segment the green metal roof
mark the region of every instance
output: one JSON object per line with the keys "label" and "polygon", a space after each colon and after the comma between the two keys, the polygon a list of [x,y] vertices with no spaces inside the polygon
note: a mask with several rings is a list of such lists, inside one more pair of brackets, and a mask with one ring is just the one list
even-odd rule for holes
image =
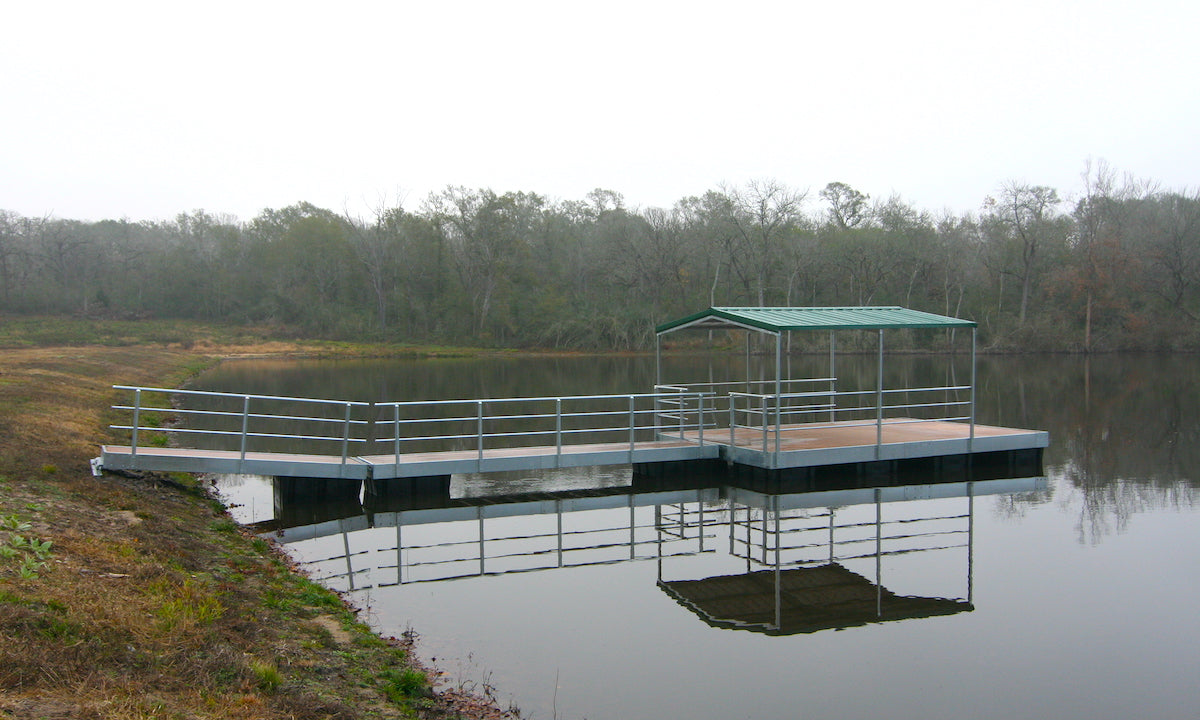
{"label": "green metal roof", "polygon": [[883,307],[762,307],[756,308],[716,307],[658,326],[655,331],[660,334],[688,328],[697,329],[747,329],[774,333],[789,330],[935,328],[976,327],[976,322],[893,306]]}

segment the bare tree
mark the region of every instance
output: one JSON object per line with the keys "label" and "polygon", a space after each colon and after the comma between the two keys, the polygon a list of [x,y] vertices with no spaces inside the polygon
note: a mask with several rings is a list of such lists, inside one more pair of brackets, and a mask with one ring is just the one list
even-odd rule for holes
{"label": "bare tree", "polygon": [[1128,277],[1135,258],[1129,251],[1128,231],[1131,221],[1152,190],[1149,183],[1140,182],[1127,175],[1119,185],[1115,173],[1103,160],[1095,165],[1088,161],[1081,176],[1084,182],[1084,193],[1076,205],[1075,218],[1077,227],[1076,262],[1070,274],[1075,291],[1084,297],[1084,350],[1091,351],[1093,344],[1094,311],[1100,299],[1107,305],[1118,304],[1115,292],[1118,275]]}
{"label": "bare tree", "polygon": [[7,307],[11,301],[13,282],[18,251],[18,245],[21,238],[21,216],[13,211],[0,210],[0,294],[0,301]]}
{"label": "bare tree", "polygon": [[755,286],[759,306],[766,306],[766,292],[772,276],[780,267],[781,251],[784,240],[803,218],[802,206],[808,192],[794,190],[774,179],[749,182],[744,188],[736,188],[728,192],[734,211],[732,219],[738,230],[739,246],[736,250],[742,254]]}
{"label": "bare tree", "polygon": [[1015,277],[1021,285],[1018,325],[1025,326],[1032,291],[1043,268],[1046,246],[1052,242],[1066,240],[1067,227],[1057,209],[1061,202],[1056,189],[1010,181],[1001,186],[998,198],[988,197],[984,205],[992,236],[992,253],[988,256],[989,262],[997,272]]}
{"label": "bare tree", "polygon": [[1194,191],[1190,194],[1170,193],[1156,197],[1154,205],[1154,240],[1150,255],[1152,262],[1161,269],[1165,276],[1162,282],[1152,284],[1153,291],[1161,296],[1172,310],[1195,322],[1200,322],[1200,317],[1195,310],[1188,307],[1187,301],[1200,286],[1200,191]]}
{"label": "bare tree", "polygon": [[388,310],[389,300],[398,282],[401,247],[403,243],[404,218],[407,214],[401,205],[387,207],[382,204],[373,209],[373,218],[367,219],[344,212],[344,217],[350,232],[350,243],[355,255],[363,267],[368,279],[374,300],[376,320],[380,331],[386,331],[389,325]]}

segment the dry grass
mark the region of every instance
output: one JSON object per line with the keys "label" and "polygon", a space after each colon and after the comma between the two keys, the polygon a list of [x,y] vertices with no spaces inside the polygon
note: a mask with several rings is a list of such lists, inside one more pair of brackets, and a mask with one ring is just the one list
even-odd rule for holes
{"label": "dry grass", "polygon": [[[304,351],[296,342],[229,347],[207,344],[202,354],[193,342],[191,348],[154,346],[9,347],[0,354],[0,718],[365,718],[462,716],[463,709],[431,697],[403,642],[375,637],[337,596],[305,579],[271,546],[242,532],[190,476],[132,475],[91,478],[88,461],[106,437],[114,384],[173,385],[227,351],[268,353]],[[479,708],[479,716],[495,716],[495,709]]]}

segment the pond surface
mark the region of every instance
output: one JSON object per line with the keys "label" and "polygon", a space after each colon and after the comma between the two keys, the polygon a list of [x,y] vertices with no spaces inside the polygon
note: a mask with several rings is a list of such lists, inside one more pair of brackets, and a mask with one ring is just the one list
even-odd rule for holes
{"label": "pond surface", "polygon": [[[635,478],[628,467],[452,478],[449,498],[378,506],[275,507],[268,478],[225,477],[221,487],[246,522],[263,522],[320,579],[351,594],[381,634],[419,633],[421,651],[446,672],[445,684],[487,689],[533,718],[996,718],[1197,717],[1200,577],[1200,378],[1195,357],[980,358],[979,422],[1050,431],[1043,467],[1025,472],[836,481],[824,488],[784,488],[772,495],[699,477]],[[229,362],[200,379],[198,389],[358,400],[383,400],[645,392],[655,383],[653,357],[388,361]],[[967,378],[963,361],[889,357],[889,379],[949,384]],[[672,371],[689,380],[727,379],[743,373],[739,360],[671,359]],[[874,386],[873,358],[839,358],[839,382]],[[804,358],[793,373],[821,375],[828,359]]]}

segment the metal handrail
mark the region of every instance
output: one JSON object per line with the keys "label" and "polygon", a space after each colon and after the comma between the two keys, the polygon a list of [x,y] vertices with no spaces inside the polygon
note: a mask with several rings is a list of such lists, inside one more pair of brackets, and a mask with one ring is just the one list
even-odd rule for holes
{"label": "metal handrail", "polygon": [[[774,380],[744,380],[740,381],[702,382],[690,383],[684,386],[671,386],[661,385],[656,387],[675,387],[687,391],[702,387],[725,387],[755,385],[763,385],[772,387],[776,384]],[[784,386],[803,383],[836,382],[837,377],[827,377],[825,378],[794,378],[781,380],[779,385]]]}
{"label": "metal handrail", "polygon": [[[181,436],[214,436],[240,439],[240,458],[244,461],[251,439],[276,439],[310,441],[339,441],[342,445],[341,460],[344,465],[350,458],[349,443],[366,443],[369,451],[374,443],[391,443],[398,463],[403,443],[426,441],[473,441],[480,459],[485,450],[513,446],[505,443],[520,438],[553,438],[557,455],[579,435],[627,434],[631,454],[640,435],[683,437],[694,431],[693,439],[702,445],[710,392],[673,389],[667,392],[463,400],[368,402],[158,388],[118,385],[113,388],[134,392],[134,403],[113,405],[113,409],[133,412],[132,424],[110,425],[111,429],[131,432],[131,453],[135,458],[139,448],[139,433],[148,431],[177,433]],[[142,422],[143,413],[162,413],[241,420],[241,429],[164,428]],[[240,411],[221,409],[214,410],[151,406],[143,403],[143,393],[211,397],[240,402]],[[343,408],[342,418],[298,414],[296,410],[279,414],[249,410],[252,402],[270,402],[300,405],[315,404]],[[299,422],[342,429],[339,434],[269,432],[251,428],[251,422]],[[417,426],[452,429],[448,432],[403,433],[401,428]],[[436,417],[443,409],[473,407],[474,414],[458,413],[451,417]],[[367,419],[353,418],[353,412],[365,408],[373,415]],[[474,432],[453,431],[453,426],[474,423]],[[535,426],[512,430],[495,426],[516,423]],[[420,417],[401,417],[402,411],[423,410]],[[553,412],[528,406],[554,402]],[[552,430],[537,424],[554,421]],[[603,403],[619,403],[625,407],[617,409]],[[573,411],[569,407],[580,403],[586,406]],[[627,423],[613,422],[615,418],[627,418]],[[490,409],[501,405],[500,412]]]}
{"label": "metal handrail", "polygon": [[[737,429],[761,431],[763,452],[767,452],[773,427],[776,453],[780,446],[781,416],[829,415],[829,425],[836,423],[841,425],[846,421],[837,421],[836,416],[874,411],[875,417],[868,422],[857,423],[851,422],[847,426],[875,425],[879,429],[888,412],[919,409],[967,407],[973,405],[970,400],[948,400],[933,402],[903,402],[885,405],[882,398],[899,394],[970,391],[971,385],[937,387],[897,388],[848,391],[821,390],[805,392],[769,393],[729,392],[729,445],[736,445],[736,433]],[[875,397],[876,404],[838,407],[838,399],[855,397]],[[939,420],[971,422],[974,431],[973,415],[953,416],[948,413]],[[802,400],[806,398],[827,398],[830,402],[822,403],[791,404],[795,400]],[[891,418],[888,423],[923,421]],[[881,430],[876,438],[876,447],[882,444]]]}
{"label": "metal handrail", "polygon": [[[268,395],[174,389],[121,385],[113,385],[114,389],[132,391],[134,395],[134,405],[115,405],[113,409],[133,411],[132,425],[110,425],[110,429],[131,431],[130,455],[135,459],[139,448],[139,436],[142,431],[163,432],[165,428],[141,424],[141,414],[147,412],[237,418],[241,419],[241,431],[171,428],[170,432],[198,435],[233,436],[240,438],[239,459],[245,461],[249,439],[266,437],[309,441],[316,440],[341,442],[341,463],[344,468],[349,459],[349,443],[358,440],[352,433],[352,427],[368,422],[352,419],[352,410],[357,407],[369,407],[371,403],[314,398],[302,398]],[[242,401],[241,412],[187,409],[147,406],[142,403],[142,393],[225,398]],[[251,432],[248,425],[252,419],[331,424],[335,423],[342,428],[341,436]],[[335,418],[250,412],[251,400],[337,407],[344,409],[343,417]]]}
{"label": "metal handrail", "polygon": [[[630,451],[635,450],[638,433],[684,437],[690,431],[695,431],[696,443],[703,445],[706,405],[712,393],[669,388],[665,392],[591,395],[411,401],[379,403],[375,407],[392,409],[393,418],[376,420],[376,427],[390,426],[390,434],[379,434],[375,441],[394,445],[392,454],[398,464],[405,453],[404,445],[419,442],[465,440],[474,440],[474,449],[481,460],[485,451],[501,448],[493,440],[554,437],[555,455],[561,455],[573,436],[627,433]],[[416,423],[435,428],[474,422],[475,432],[437,432],[418,435],[401,433],[401,426]],[[552,421],[554,426],[510,431],[493,429],[498,423]],[[624,409],[565,409],[563,405],[624,401]],[[549,411],[491,410],[492,406],[530,405],[554,403],[553,412]],[[583,427],[568,427],[563,424],[617,417],[628,418],[625,424],[612,423]],[[477,411],[471,416],[459,414],[449,417],[437,417],[436,408],[452,408],[471,406]],[[401,410],[421,409],[420,417],[401,417]],[[639,407],[638,402],[653,402],[651,407]]]}

